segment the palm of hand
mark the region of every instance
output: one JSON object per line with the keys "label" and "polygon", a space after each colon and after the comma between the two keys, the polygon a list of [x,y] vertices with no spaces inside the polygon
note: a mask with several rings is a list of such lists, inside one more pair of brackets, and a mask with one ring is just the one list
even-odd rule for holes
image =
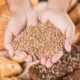
{"label": "palm of hand", "polygon": [[[55,12],[51,10],[46,10],[48,11],[45,11],[40,19],[43,23],[44,22],[48,20],[49,20],[62,32],[65,36],[66,37],[64,46],[66,51],[69,51],[67,52],[71,51],[71,47],[73,36],[74,36],[75,28],[74,24],[73,24],[68,15],[66,12],[59,12],[55,11]],[[59,51],[59,52],[53,55],[52,58],[49,58],[47,59],[43,57],[41,58],[41,62],[42,64],[48,66],[46,67],[50,67],[54,64],[52,63],[55,63],[62,57],[63,53],[63,51]]]}
{"label": "palm of hand", "polygon": [[[18,14],[11,16],[10,20],[7,27],[5,34],[5,39],[4,44],[5,48],[9,51],[9,54],[11,58],[16,55],[17,56],[21,57],[21,58],[26,60],[23,61],[27,60],[25,61],[32,61],[32,57],[31,56],[26,54],[26,52],[20,51],[15,51],[13,47],[12,46],[12,42],[14,37],[16,36],[24,30],[26,26],[33,25],[35,25],[37,23],[37,19],[36,14],[32,9],[31,11],[26,14],[27,15]],[[15,54],[14,55],[14,53],[15,53]]]}

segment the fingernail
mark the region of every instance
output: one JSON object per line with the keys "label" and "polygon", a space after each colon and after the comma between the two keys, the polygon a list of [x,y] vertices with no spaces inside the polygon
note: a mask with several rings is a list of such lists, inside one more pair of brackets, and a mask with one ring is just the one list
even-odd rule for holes
{"label": "fingernail", "polygon": [[37,60],[37,57],[33,55],[33,57],[32,55],[33,61]]}
{"label": "fingernail", "polygon": [[69,45],[68,48],[68,52],[72,51],[71,50],[71,45]]}
{"label": "fingernail", "polygon": [[32,62],[32,56],[30,55],[29,54],[25,60],[27,62]]}
{"label": "fingernail", "polygon": [[70,46],[69,41],[65,41],[65,50],[68,52],[72,51],[71,50],[71,44]]}
{"label": "fingernail", "polygon": [[46,58],[42,57],[41,60],[41,64],[44,65],[46,64]]}
{"label": "fingernail", "polygon": [[60,52],[54,54],[52,58],[52,62],[55,63],[63,56],[63,52],[62,51],[58,51]]}
{"label": "fingernail", "polygon": [[51,59],[48,59],[46,63],[46,67],[48,68],[52,67],[53,63],[52,63]]}
{"label": "fingernail", "polygon": [[66,47],[66,51],[69,52],[71,51],[71,45],[68,44]]}

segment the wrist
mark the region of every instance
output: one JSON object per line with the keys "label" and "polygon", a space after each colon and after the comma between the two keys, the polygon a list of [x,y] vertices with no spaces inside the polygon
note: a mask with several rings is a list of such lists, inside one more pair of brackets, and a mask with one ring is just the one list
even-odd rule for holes
{"label": "wrist", "polygon": [[46,9],[50,9],[56,11],[67,11],[68,6],[71,0],[57,0],[59,1],[55,0],[48,0],[48,2],[46,8]]}
{"label": "wrist", "polygon": [[31,0],[25,0],[25,2],[26,8],[24,9],[28,10],[32,10],[32,7]]}
{"label": "wrist", "polygon": [[32,9],[32,4],[31,6],[30,0],[7,0],[7,3],[12,14],[16,13],[21,14],[25,13],[27,11]]}

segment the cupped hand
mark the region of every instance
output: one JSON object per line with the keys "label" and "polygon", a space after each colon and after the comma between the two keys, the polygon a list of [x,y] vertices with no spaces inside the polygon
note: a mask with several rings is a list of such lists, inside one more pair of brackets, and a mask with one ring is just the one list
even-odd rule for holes
{"label": "cupped hand", "polygon": [[[47,22],[45,21],[50,20],[55,26],[56,27],[64,34],[66,38],[65,41],[64,47],[67,52],[70,52],[71,50],[72,41],[75,31],[75,27],[67,13],[64,11],[56,11],[48,9],[46,10],[45,10],[40,18],[41,23],[42,22]],[[54,54],[53,54],[52,58],[50,58],[46,59],[45,57],[41,57],[41,64],[44,65],[49,68],[50,67],[60,59],[63,55],[63,51],[59,51],[58,53]]]}
{"label": "cupped hand", "polygon": [[37,24],[37,18],[36,13],[32,8],[31,10],[28,10],[25,15],[25,12],[21,13],[17,12],[19,13],[13,13],[8,23],[7,28],[5,32],[5,36],[4,39],[5,37],[4,42],[4,46],[7,50],[11,58],[16,55],[22,58],[23,60],[25,57],[26,61],[32,61],[32,59],[31,55],[29,55],[22,51],[15,51],[13,47],[12,46],[12,42],[14,38],[15,37],[24,30],[26,26],[34,25]]}

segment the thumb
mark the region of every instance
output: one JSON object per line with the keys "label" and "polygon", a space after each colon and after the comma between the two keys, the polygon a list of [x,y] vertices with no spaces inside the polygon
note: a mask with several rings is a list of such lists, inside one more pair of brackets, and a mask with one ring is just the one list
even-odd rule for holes
{"label": "thumb", "polygon": [[6,30],[4,37],[4,46],[6,50],[7,50],[11,58],[14,54],[14,50],[12,46],[13,35],[10,31]]}
{"label": "thumb", "polygon": [[73,42],[72,43],[75,32],[75,27],[73,23],[72,26],[69,26],[66,31],[66,35],[65,46],[66,51],[69,52],[71,51],[71,46]]}
{"label": "thumb", "polygon": [[31,12],[27,13],[27,26],[35,26],[38,22],[37,17],[37,13],[36,12],[32,10]]}

